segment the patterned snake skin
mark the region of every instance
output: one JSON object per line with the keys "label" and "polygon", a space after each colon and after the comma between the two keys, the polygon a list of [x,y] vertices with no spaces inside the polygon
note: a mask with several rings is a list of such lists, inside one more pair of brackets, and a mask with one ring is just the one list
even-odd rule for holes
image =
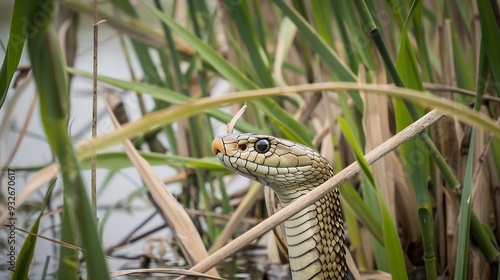
{"label": "patterned snake skin", "polygon": [[[268,186],[276,192],[284,207],[332,177],[334,173],[327,161],[312,149],[288,140],[265,135],[249,134],[226,134],[214,139],[211,149],[225,167],[243,176]],[[340,206],[338,189],[334,189],[318,201],[298,213],[285,222],[285,227],[292,274],[292,279],[347,279],[347,269],[345,258],[343,221]]]}

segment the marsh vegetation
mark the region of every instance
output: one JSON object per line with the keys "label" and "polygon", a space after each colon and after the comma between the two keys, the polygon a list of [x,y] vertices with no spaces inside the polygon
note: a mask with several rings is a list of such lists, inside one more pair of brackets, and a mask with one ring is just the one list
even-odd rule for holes
{"label": "marsh vegetation", "polygon": [[[211,151],[212,138],[225,132],[225,125],[245,102],[249,108],[234,126],[235,131],[260,133],[282,137],[315,148],[331,163],[339,177],[341,194],[348,248],[362,277],[369,279],[491,279],[499,277],[500,203],[500,24],[499,1],[389,1],[367,0],[345,1],[195,1],[123,0],[98,1],[98,16],[94,18],[93,1],[73,0],[15,1],[11,9],[10,32],[1,39],[4,54],[0,81],[2,158],[0,215],[4,224],[15,206],[16,273],[10,274],[7,255],[1,267],[11,279],[25,279],[29,275],[37,279],[105,279],[130,272],[157,277],[197,272],[234,279],[238,274],[223,272],[231,261],[240,269],[245,255],[260,255],[254,260],[262,273],[279,274],[286,269],[286,256],[279,257],[278,241],[262,229],[258,235],[247,234],[257,225],[268,230],[279,224],[278,216],[268,219],[263,187],[241,179],[220,166]],[[29,156],[46,155],[42,164],[15,164],[26,142],[34,139],[45,144]],[[82,94],[90,101],[93,81],[97,82],[98,117],[96,138],[91,136],[92,103],[80,101]],[[112,41],[114,50],[98,57],[99,75],[93,78],[91,47],[104,48]],[[387,150],[381,144],[412,124],[411,136]],[[71,128],[73,120],[85,120],[87,132],[77,136]],[[10,227],[2,227],[0,245],[9,250]],[[373,165],[362,157],[372,150],[385,152]],[[350,177],[340,172],[356,161],[360,172]],[[93,22],[101,33],[97,43],[90,43]],[[426,117],[433,123],[420,131],[415,122]],[[47,241],[53,249],[49,254],[36,248]],[[95,185],[90,176],[95,154],[97,175]],[[27,65],[18,64],[23,52],[29,56]],[[18,182],[14,190],[7,187],[12,177]],[[42,128],[40,133],[31,132],[33,122]],[[76,115],[88,103],[87,116]],[[86,84],[83,90],[75,89],[74,83]],[[15,205],[9,203],[15,194]]]}

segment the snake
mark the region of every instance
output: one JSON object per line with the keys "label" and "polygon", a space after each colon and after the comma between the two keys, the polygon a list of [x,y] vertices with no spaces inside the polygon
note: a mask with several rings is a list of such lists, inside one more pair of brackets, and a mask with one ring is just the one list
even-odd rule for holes
{"label": "snake", "polygon": [[[326,159],[313,149],[304,145],[285,139],[272,136],[250,133],[229,133],[215,138],[212,143],[211,148],[221,164],[231,171],[267,186],[271,188],[278,196],[281,204],[285,207],[300,197],[306,194],[326,181],[334,175],[333,169]],[[290,261],[292,279],[347,279],[347,272],[344,229],[340,201],[340,191],[335,188],[317,201],[299,212],[284,222],[286,239]]]}

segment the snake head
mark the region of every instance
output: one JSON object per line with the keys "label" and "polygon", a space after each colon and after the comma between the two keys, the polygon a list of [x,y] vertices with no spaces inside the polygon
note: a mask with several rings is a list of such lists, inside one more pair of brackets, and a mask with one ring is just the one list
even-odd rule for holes
{"label": "snake head", "polygon": [[[333,170],[324,158],[311,148],[288,140],[266,135],[252,134],[239,134],[233,133],[220,136],[214,139],[211,147],[213,152],[225,167],[243,176],[268,186],[273,189],[278,196],[282,205],[286,206],[299,197],[307,193],[333,176]],[[340,209],[339,190],[334,189],[322,198],[301,211],[285,222],[292,278],[297,279],[347,279],[347,268],[345,261],[344,234],[342,216]]]}
{"label": "snake head", "polygon": [[256,134],[242,134],[234,133],[220,136],[214,139],[211,147],[213,152],[218,158],[222,165],[231,170],[243,176],[259,182],[272,188],[277,192],[279,196],[289,193],[291,189],[298,190],[310,190],[325,181],[333,175],[333,171],[325,159],[314,150],[303,145],[284,139],[266,135]]}

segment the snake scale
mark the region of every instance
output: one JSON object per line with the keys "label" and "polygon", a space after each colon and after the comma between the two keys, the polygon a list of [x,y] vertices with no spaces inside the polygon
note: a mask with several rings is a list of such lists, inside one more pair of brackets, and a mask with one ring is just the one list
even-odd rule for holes
{"label": "snake scale", "polygon": [[[266,135],[232,133],[215,138],[212,143],[212,150],[222,164],[227,168],[243,176],[268,186],[278,195],[282,205],[286,206],[301,196],[307,193],[333,176],[333,170],[326,160],[314,150],[303,145],[284,139]],[[347,269],[344,245],[345,241],[342,216],[338,189],[334,189],[319,200],[285,221],[285,229],[290,259],[290,265],[293,279],[347,279]]]}

